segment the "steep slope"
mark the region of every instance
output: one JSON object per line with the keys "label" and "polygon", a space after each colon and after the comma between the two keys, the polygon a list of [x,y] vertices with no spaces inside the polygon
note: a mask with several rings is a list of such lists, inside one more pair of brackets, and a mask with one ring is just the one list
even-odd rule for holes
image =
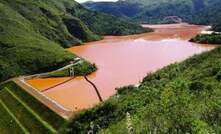
{"label": "steep slope", "polygon": [[73,59],[75,56],[66,51],[62,47],[66,48],[74,45],[78,45],[84,42],[101,39],[101,35],[109,34],[120,35],[138,33],[147,32],[148,30],[144,29],[140,26],[120,20],[114,17],[90,11],[84,8],[79,4],[72,0],[0,0],[0,81],[2,81],[15,76],[34,73],[43,72],[55,69]]}
{"label": "steep slope", "polygon": [[[59,1],[47,0],[46,1],[40,0],[37,1],[31,0],[26,1],[22,0],[18,0],[14,1],[10,0],[1,0],[1,2],[4,6],[9,8],[15,12],[19,15],[27,22],[31,25],[35,33],[36,32],[37,32],[48,39],[60,44],[65,47],[68,47],[68,45],[73,44],[78,44],[82,42],[80,41],[86,41],[95,40],[96,38],[90,30],[76,17],[70,15],[66,12],[66,8],[65,3],[69,2],[69,0],[63,0]],[[77,33],[71,33],[69,27],[64,23],[68,21],[71,22],[75,27],[72,28],[79,28],[75,31],[80,30],[78,35]],[[74,8],[79,4],[73,1],[71,2]]]}
{"label": "steep slope", "polygon": [[148,32],[153,31],[150,29],[145,29],[138,25],[132,24],[134,23],[127,22],[121,19],[119,19],[116,17],[105,14],[101,14],[97,12],[93,12],[87,9],[86,10],[81,6],[79,6],[76,8],[77,10],[70,9],[71,14],[78,17],[79,18],[88,26],[90,30],[97,34],[102,35],[125,35],[139,33]]}
{"label": "steep slope", "polygon": [[59,66],[67,61],[71,60],[74,56],[67,52],[56,43],[51,41],[34,30],[34,27],[31,22],[26,19],[20,14],[16,11],[12,9],[5,4],[1,0],[0,5],[0,15],[1,19],[0,24],[0,75],[0,81],[8,79],[8,78],[22,74],[38,72],[40,70],[45,71],[54,66]]}

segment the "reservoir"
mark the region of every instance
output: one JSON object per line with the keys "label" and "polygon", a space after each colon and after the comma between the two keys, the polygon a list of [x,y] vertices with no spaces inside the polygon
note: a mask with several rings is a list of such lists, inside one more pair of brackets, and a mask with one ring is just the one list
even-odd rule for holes
{"label": "reservoir", "polygon": [[[86,43],[85,45],[73,47],[67,50],[97,65],[98,69],[97,71],[87,77],[97,86],[97,87],[103,99],[107,99],[115,94],[117,88],[129,85],[138,85],[147,74],[155,71],[175,62],[180,62],[192,56],[215,48],[211,45],[202,45],[189,42],[188,40],[207,28],[206,26],[200,26],[183,23],[181,24],[155,25],[143,25],[143,27],[152,27],[155,31],[151,33],[146,33],[137,35],[121,36],[105,36],[103,40],[94,42]],[[46,91],[41,91],[49,87],[52,87],[60,82],[67,80],[69,78],[55,78],[35,79],[26,81],[31,85],[46,95],[66,108],[74,111],[78,111],[82,109],[91,107],[100,102],[93,87],[82,77],[77,77],[75,79]]]}

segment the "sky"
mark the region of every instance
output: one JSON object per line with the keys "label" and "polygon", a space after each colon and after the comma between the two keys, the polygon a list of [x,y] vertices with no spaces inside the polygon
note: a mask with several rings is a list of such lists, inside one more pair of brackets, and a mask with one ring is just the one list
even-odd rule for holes
{"label": "sky", "polygon": [[[80,3],[88,1],[89,0],[74,0]],[[91,0],[94,1],[118,1],[116,0]]]}

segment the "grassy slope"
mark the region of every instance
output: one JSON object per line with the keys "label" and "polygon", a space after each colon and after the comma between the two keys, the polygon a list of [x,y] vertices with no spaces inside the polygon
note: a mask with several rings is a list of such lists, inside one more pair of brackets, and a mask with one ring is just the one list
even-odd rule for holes
{"label": "grassy slope", "polygon": [[[87,41],[96,40],[100,38],[95,35],[76,17],[71,15],[66,11],[67,9],[66,3],[70,1],[71,0],[63,0],[59,1],[47,0],[44,1],[40,0],[34,1],[36,0],[18,0],[14,1],[10,0],[5,0],[1,2],[6,6],[8,6],[19,14],[33,26],[34,32],[36,32],[40,34],[48,39],[57,43],[58,43],[64,47],[69,47],[73,45],[81,43],[83,41]],[[69,3],[71,3],[73,8],[79,4],[73,1]],[[72,32],[72,30],[78,31],[76,32]],[[68,24],[70,23],[74,23],[72,25]]]}
{"label": "grassy slope", "polygon": [[37,71],[46,69],[50,67],[57,66],[62,63],[69,60],[74,57],[74,56],[64,50],[55,43],[47,39],[39,34],[35,32],[30,22],[28,21],[18,13],[5,5],[0,3],[0,14],[1,18],[0,25],[1,29],[0,40],[0,81],[7,79],[7,78],[26,73],[32,73]]}
{"label": "grassy slope", "polygon": [[[26,132],[37,133],[53,133],[59,130],[66,122],[64,119],[49,109],[34,98],[27,93],[25,92],[14,83],[10,82],[0,87],[0,98],[1,102],[0,113],[1,115],[4,114],[4,119],[0,121],[0,130],[5,130],[0,132],[3,132],[3,134],[14,133],[22,132],[22,128],[23,128],[23,132],[28,131]],[[8,125],[4,124],[7,123]],[[5,107],[2,106],[5,105]]]}
{"label": "grassy slope", "polygon": [[[98,34],[109,34],[114,33],[127,34],[145,32],[146,30],[137,25],[127,23],[112,17],[92,12],[83,8],[81,5],[72,0],[61,0],[57,1],[53,0],[0,0],[0,76],[0,81],[19,75],[36,73],[48,71],[62,66],[75,57],[74,55],[64,50],[62,47],[69,47],[83,42],[97,40],[102,38],[92,32],[99,31]],[[85,18],[93,18],[89,14],[96,14],[96,22],[90,23],[91,19],[87,19],[83,21],[80,20],[81,15]],[[107,27],[108,24],[111,28],[105,29],[97,27],[103,26]],[[120,32],[112,32],[116,30]]]}
{"label": "grassy slope", "polygon": [[72,129],[72,133],[84,133],[87,131],[91,130],[90,124],[93,122],[94,127],[93,131],[100,132],[102,127],[104,133],[123,134],[127,133],[127,123],[129,119],[126,117],[126,113],[130,112],[130,123],[137,133],[154,133],[155,131],[159,134],[170,133],[192,133],[196,134],[213,133],[221,133],[221,118],[220,114],[221,106],[221,83],[220,85],[221,77],[221,47],[214,50],[191,58],[181,63],[168,66],[153,74],[151,74],[145,77],[139,88],[129,87],[122,88],[118,95],[111,98],[103,104],[92,109],[81,112],[72,122],[68,127],[68,128]]}

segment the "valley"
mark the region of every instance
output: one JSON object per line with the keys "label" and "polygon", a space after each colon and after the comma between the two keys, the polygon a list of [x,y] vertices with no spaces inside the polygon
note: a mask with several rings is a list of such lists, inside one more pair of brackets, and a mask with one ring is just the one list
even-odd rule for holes
{"label": "valley", "polygon": [[221,33],[221,0],[128,0],[108,1],[62,0],[0,0],[0,134],[7,134],[221,134],[221,128]]}
{"label": "valley", "polygon": [[[95,83],[101,95],[105,100],[117,93],[115,89],[128,85],[136,85],[149,73],[154,72],[172,63],[180,62],[191,56],[213,49],[214,45],[201,45],[188,42],[188,40],[207,28],[206,26],[200,26],[181,23],[183,24],[159,25],[143,25],[143,27],[148,27],[153,28],[156,32],[136,35],[124,36],[106,36],[104,40],[88,43],[83,46],[72,47],[67,50],[93,63],[95,63],[98,69],[95,73],[89,75],[89,79]],[[69,78],[42,78],[29,80],[26,82],[44,94],[70,110],[77,111],[87,108],[93,107],[94,105],[99,103],[96,93],[91,85],[85,81],[84,77],[76,77],[76,78],[68,82],[47,90],[46,89],[64,81]]]}

